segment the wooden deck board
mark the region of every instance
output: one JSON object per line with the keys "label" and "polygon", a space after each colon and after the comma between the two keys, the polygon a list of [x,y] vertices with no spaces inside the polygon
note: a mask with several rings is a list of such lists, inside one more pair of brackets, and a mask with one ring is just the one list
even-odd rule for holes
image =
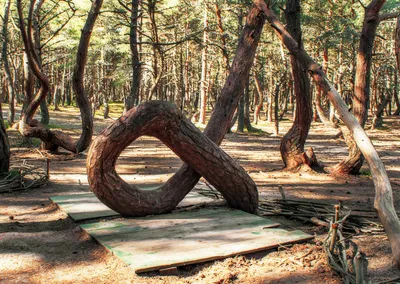
{"label": "wooden deck board", "polygon": [[225,208],[217,209],[202,209],[197,211],[173,213],[155,216],[101,222],[81,225],[81,227],[99,242],[132,267],[137,273],[196,263],[223,258],[230,256],[270,249],[280,245],[312,239],[312,236],[298,231],[289,232],[281,229],[273,229],[279,224],[264,218],[237,210]]}
{"label": "wooden deck board", "polygon": [[[99,218],[118,216],[120,214],[105,206],[93,193],[85,193],[61,196],[56,196],[50,197],[50,200],[58,205],[60,209],[67,213],[74,221],[81,221]],[[195,192],[191,192],[178,204],[177,208],[185,207],[195,205],[200,205],[200,204],[213,202],[213,199],[204,196]],[[147,188],[148,191],[151,188]]]}

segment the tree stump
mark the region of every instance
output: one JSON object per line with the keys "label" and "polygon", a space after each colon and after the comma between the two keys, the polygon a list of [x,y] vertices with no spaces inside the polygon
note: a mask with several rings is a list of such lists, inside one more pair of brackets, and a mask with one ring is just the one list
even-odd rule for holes
{"label": "tree stump", "polygon": [[[186,171],[194,171],[201,175],[221,193],[231,207],[252,213],[256,212],[258,204],[258,193],[255,183],[240,165],[208,138],[198,129],[173,105],[167,102],[151,101],[142,104],[132,109],[102,132],[92,144],[89,150],[87,160],[87,168],[89,184],[93,192],[103,203],[124,216],[142,216],[169,212],[181,201],[195,184],[188,183],[181,179]],[[188,165],[182,168],[162,186],[155,190],[145,191],[128,184],[116,173],[115,166],[118,158],[122,151],[138,138],[145,135],[156,137],[167,146]],[[182,184],[188,184],[183,189]]]}

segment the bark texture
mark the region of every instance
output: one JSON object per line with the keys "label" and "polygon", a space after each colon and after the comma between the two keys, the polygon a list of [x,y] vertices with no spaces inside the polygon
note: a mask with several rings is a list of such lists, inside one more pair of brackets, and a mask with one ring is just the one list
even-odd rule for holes
{"label": "bark texture", "polygon": [[[397,72],[400,72],[400,14],[397,18],[396,28],[395,33],[395,50],[397,65]],[[400,102],[398,96],[398,88],[395,88],[394,99],[395,99],[396,107],[395,115],[399,115],[400,113]],[[396,81],[396,85],[397,87],[398,77],[399,73],[397,73],[396,77],[395,75]]]}
{"label": "bark texture", "polygon": [[3,41],[2,50],[2,59],[4,67],[4,71],[7,82],[8,93],[9,97],[9,106],[8,121],[9,125],[14,124],[15,106],[14,108],[15,97],[14,84],[10,68],[7,53],[8,55],[8,25],[10,10],[10,0],[7,0],[4,7],[3,25],[2,30]]}
{"label": "bark texture", "polygon": [[[281,140],[280,149],[282,159],[286,169],[292,169],[297,168],[304,164],[310,166],[312,165],[313,157],[308,157],[304,151],[304,147],[312,121],[312,106],[310,82],[308,75],[294,56],[290,55],[292,71],[292,75],[294,82],[294,92],[296,100],[296,109],[295,118],[292,126]],[[287,21],[287,28],[292,37],[298,42],[302,49],[301,27],[300,18],[300,0],[287,0],[286,5],[285,13]]]}
{"label": "bark texture", "polygon": [[208,24],[207,9],[207,5],[204,1],[204,10],[203,29],[204,27],[203,36],[203,42],[201,62],[202,62],[201,69],[200,95],[200,115],[199,122],[204,125],[206,121],[206,113],[208,97],[207,72],[208,70],[208,33]]}
{"label": "bark texture", "polygon": [[377,152],[363,128],[355,117],[349,112],[347,107],[343,100],[329,81],[320,66],[306,53],[304,49],[300,48],[296,42],[285,29],[266,3],[262,0],[256,0],[255,2],[264,12],[268,21],[275,30],[277,35],[287,48],[291,54],[293,54],[301,64],[304,69],[308,71],[318,86],[326,93],[328,98],[338,112],[341,118],[355,139],[357,145],[364,155],[369,165],[372,174],[376,192],[374,203],[375,208],[388,236],[392,251],[397,266],[400,267],[400,222],[395,210],[393,200],[393,194],[390,182],[383,164]]}
{"label": "bark texture", "polygon": [[[265,20],[263,13],[254,5],[250,9],[245,26],[242,32],[229,74],[220,96],[217,101],[209,122],[206,127],[204,134],[213,142],[219,146],[231,125],[231,121],[246,84],[254,58]],[[164,185],[162,188],[167,189],[160,198],[167,199],[170,204],[169,208],[174,208],[190,191],[200,179],[201,175],[188,165],[184,164]],[[131,204],[131,208],[129,212],[125,212],[126,215],[134,215],[138,213],[135,211],[136,199],[135,194],[131,194],[123,202]],[[251,204],[246,204],[247,208],[252,208],[253,213],[256,210],[258,201],[258,195],[251,200]],[[157,214],[161,212],[158,207],[149,207],[146,214]],[[88,164],[88,171],[96,171],[96,169],[90,161]],[[96,181],[90,181],[92,190],[97,191],[94,187]],[[162,189],[157,189],[156,192],[163,192]],[[114,199],[107,202],[115,202]],[[107,197],[98,197],[104,199]],[[95,139],[94,145],[97,143]],[[108,197],[112,199],[116,197]]]}
{"label": "bark texture", "polygon": [[255,77],[255,84],[257,92],[257,95],[255,95],[255,106],[253,122],[254,122],[257,126],[260,115],[261,110],[263,106],[263,87],[258,77],[256,75]]}
{"label": "bark texture", "polygon": [[131,88],[130,93],[125,102],[125,112],[129,110],[134,106],[138,104],[139,98],[141,71],[141,65],[139,59],[139,54],[137,40],[138,18],[138,12],[139,0],[132,0],[131,5],[130,33],[130,48],[131,52],[132,74]]}
{"label": "bark texture", "polygon": [[0,105],[0,174],[9,172],[10,158],[10,149],[8,139],[6,132],[2,115],[2,111],[1,104]]}
{"label": "bark texture", "polygon": [[[364,127],[367,119],[370,94],[371,73],[372,55],[373,47],[377,28],[379,24],[379,12],[386,0],[374,0],[366,7],[359,47],[357,54],[357,60],[355,84],[353,103],[352,107],[354,116],[356,117],[360,125]],[[358,174],[364,160],[364,158],[360,150],[357,146],[352,135],[347,135],[344,132],[344,137],[349,149],[349,154],[347,158],[332,168],[332,172],[343,174]]]}
{"label": "bark texture", "polygon": [[78,153],[83,151],[89,146],[93,132],[93,124],[90,106],[84,90],[83,81],[84,68],[87,61],[87,53],[92,31],[103,1],[99,0],[93,1],[88,17],[82,32],[77,54],[77,61],[74,72],[73,79],[73,84],[76,95],[76,100],[81,112],[82,124],[82,134],[78,141],[73,140],[70,136],[60,131],[51,131],[32,118],[41,103],[44,103],[50,89],[50,84],[47,76],[42,70],[42,64],[35,48],[34,41],[32,37],[32,28],[35,8],[37,13],[34,0],[31,1],[30,4],[27,29],[25,26],[22,9],[21,0],[17,0],[17,5],[19,17],[19,21],[21,33],[25,48],[29,67],[32,72],[38,79],[40,83],[39,91],[26,108],[21,118],[19,125],[19,131],[26,137],[36,137],[42,140],[45,149],[55,151],[59,146],[74,153]]}
{"label": "bark texture", "polygon": [[231,207],[250,212],[255,212],[258,204],[258,194],[256,186],[250,177],[239,164],[202,133],[180,112],[178,108],[167,102],[153,101],[144,103],[129,112],[105,130],[94,142],[89,151],[87,162],[89,183],[93,191],[104,204],[126,216],[144,216],[149,214],[164,213],[173,209],[180,201],[180,196],[170,195],[168,184],[154,191],[144,191],[129,185],[120,178],[115,170],[116,161],[122,151],[142,135],[153,136],[159,139],[174,152],[188,165],[205,178],[216,188],[221,192]]}

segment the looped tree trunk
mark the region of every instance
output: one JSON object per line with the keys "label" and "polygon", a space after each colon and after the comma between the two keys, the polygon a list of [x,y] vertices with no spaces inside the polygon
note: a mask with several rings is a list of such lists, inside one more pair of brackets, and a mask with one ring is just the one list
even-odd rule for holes
{"label": "looped tree trunk", "polygon": [[[220,95],[217,101],[213,112],[204,132],[205,135],[213,142],[219,146],[231,125],[232,118],[244,89],[251,69],[262,30],[265,21],[265,17],[261,11],[253,4],[250,10],[237,47],[236,54],[231,65],[230,71]],[[141,215],[161,213],[170,211],[186,196],[197,183],[201,176],[201,172],[197,172],[185,163],[167,182],[164,186],[141,199],[140,202],[147,202],[147,210],[140,212]],[[122,181],[123,187],[129,190],[125,192],[117,191],[112,192],[115,196],[98,194],[99,199],[108,205],[115,202],[113,197],[121,195],[123,197],[137,194],[138,190],[131,193],[132,189],[126,183]],[[244,200],[240,203],[250,202],[246,206],[249,212],[255,211],[257,206],[257,197],[250,200]],[[88,160],[88,172],[96,171],[92,167],[96,161]],[[124,206],[138,206],[128,202],[124,202]],[[229,180],[223,181],[227,183],[232,183],[231,179],[236,177],[232,175]],[[130,215],[129,211],[121,214]],[[95,179],[92,184],[94,186],[97,181]],[[98,163],[104,163],[100,158]],[[154,199],[154,193],[159,197]],[[109,169],[114,170],[114,165]],[[235,198],[242,199],[239,195]],[[92,148],[99,142],[95,142]],[[221,170],[213,174],[219,174]],[[152,200],[158,200],[155,204]]]}
{"label": "looped tree trunk", "polygon": [[178,155],[185,163],[210,182],[214,187],[220,191],[231,207],[253,213],[257,211],[258,201],[258,193],[255,183],[240,165],[208,138],[198,129],[181,113],[177,107],[167,102],[151,101],[140,105],[130,111],[102,132],[89,149],[87,161],[88,180],[92,190],[101,201],[109,207],[125,216],[143,216],[151,214],[159,214],[167,212],[173,209],[187,193],[174,185],[178,181],[172,177],[166,184],[155,190],[145,191],[128,184],[120,178],[115,169],[116,161],[123,150],[138,138],[144,135],[156,137]]}

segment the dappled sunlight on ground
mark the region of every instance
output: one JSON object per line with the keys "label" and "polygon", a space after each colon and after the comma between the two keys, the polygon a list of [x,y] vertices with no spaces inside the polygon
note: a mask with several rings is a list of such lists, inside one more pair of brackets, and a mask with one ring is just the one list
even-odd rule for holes
{"label": "dappled sunlight on ground", "polygon": [[[86,172],[86,153],[75,156],[65,152],[57,155],[19,145],[22,140],[16,130],[9,130],[12,147],[13,163],[20,163],[25,159],[38,166],[45,167],[45,158],[50,159],[50,184],[46,187],[36,189],[2,194],[0,201],[0,279],[15,282],[39,283],[46,279],[46,283],[190,283],[289,283],[296,281],[303,283],[341,283],[327,267],[318,241],[272,252],[190,266],[180,269],[180,276],[161,277],[156,273],[148,273],[137,277],[127,266],[90,239],[62,212],[48,200],[49,196],[75,194],[89,191]],[[279,138],[290,128],[291,122],[286,119],[280,122],[280,137],[271,137],[275,126],[262,121],[255,127],[263,129],[262,133],[229,133],[220,147],[239,162],[255,181],[263,198],[281,198],[279,187],[283,189],[287,198],[335,203],[341,200],[345,205],[372,209],[375,192],[367,164],[362,167],[362,176],[352,177],[333,176],[323,173],[313,173],[305,171],[294,173],[282,171],[283,164],[279,152]],[[181,167],[182,161],[155,137],[141,137],[124,150],[117,161],[116,172],[129,184],[148,187],[162,184]],[[367,131],[382,158],[392,183],[396,208],[400,210],[400,117],[385,117],[385,130]],[[369,258],[371,275],[373,282],[384,280],[387,275],[400,277],[400,272],[394,268],[389,245],[385,236],[365,236],[354,239]],[[312,146],[319,161],[325,166],[333,166],[348,155],[344,140],[334,138],[338,129],[328,129],[320,123],[313,123],[306,148]],[[51,111],[51,128],[70,129],[75,138],[79,137],[81,127],[79,113],[76,108],[68,107],[59,112]],[[323,239],[325,232],[320,233],[318,228],[280,217],[276,220],[286,229],[299,229],[320,234],[319,240]],[[95,120],[95,135],[119,117],[117,110],[111,113],[112,119],[103,120],[98,112]]]}

